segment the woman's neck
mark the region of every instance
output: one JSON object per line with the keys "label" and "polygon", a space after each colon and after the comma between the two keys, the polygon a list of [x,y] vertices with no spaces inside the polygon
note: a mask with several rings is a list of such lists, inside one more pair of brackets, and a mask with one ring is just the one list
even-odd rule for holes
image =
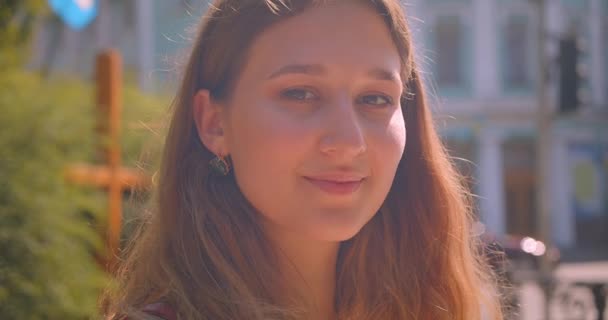
{"label": "woman's neck", "polygon": [[279,251],[278,255],[281,271],[288,291],[295,293],[285,298],[292,299],[304,299],[310,319],[329,320],[335,319],[335,298],[336,264],[339,246],[339,242],[332,242],[314,241],[283,233],[279,235],[275,233],[272,239]]}

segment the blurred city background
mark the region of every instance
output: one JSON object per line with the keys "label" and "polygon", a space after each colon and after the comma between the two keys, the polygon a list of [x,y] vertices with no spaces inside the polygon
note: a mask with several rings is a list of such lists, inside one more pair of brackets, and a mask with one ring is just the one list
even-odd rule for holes
{"label": "blurred city background", "polygon": [[[198,22],[209,2],[200,0],[0,0],[0,282],[0,319],[82,319],[95,316],[98,293],[111,279],[102,267],[117,241],[109,238],[127,239],[148,197],[161,148],[165,117]],[[418,62],[425,75],[435,119],[447,147],[474,195],[479,219],[476,229],[490,247],[505,249],[509,262],[498,265],[513,288],[505,292],[513,306],[513,319],[600,319],[605,312],[608,277],[608,0],[411,0],[404,2],[414,34]]]}

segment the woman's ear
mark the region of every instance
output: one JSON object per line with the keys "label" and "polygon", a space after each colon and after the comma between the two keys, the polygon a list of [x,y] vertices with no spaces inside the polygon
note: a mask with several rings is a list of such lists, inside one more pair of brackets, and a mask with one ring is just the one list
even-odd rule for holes
{"label": "woman's ear", "polygon": [[222,114],[223,109],[220,105],[212,100],[209,90],[203,89],[197,91],[193,100],[193,115],[196,125],[199,138],[201,141],[210,151],[219,156],[224,156],[229,153],[227,147],[225,133],[225,126]]}

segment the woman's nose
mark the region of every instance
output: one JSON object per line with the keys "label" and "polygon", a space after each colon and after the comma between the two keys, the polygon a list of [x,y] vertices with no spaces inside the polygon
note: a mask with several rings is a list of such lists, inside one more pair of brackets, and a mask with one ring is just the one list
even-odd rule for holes
{"label": "woman's nose", "polygon": [[360,119],[354,104],[351,100],[343,99],[342,101],[333,103],[324,109],[328,112],[324,113],[323,132],[320,143],[321,152],[329,156],[342,158],[347,160],[354,158],[367,150],[365,135]]}

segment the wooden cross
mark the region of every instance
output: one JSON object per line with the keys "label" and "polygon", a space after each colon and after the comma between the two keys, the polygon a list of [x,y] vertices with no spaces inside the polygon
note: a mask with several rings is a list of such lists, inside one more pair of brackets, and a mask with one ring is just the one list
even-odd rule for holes
{"label": "wooden cross", "polygon": [[99,113],[98,130],[102,137],[102,152],[105,165],[78,164],[70,166],[67,171],[67,177],[69,181],[80,184],[90,185],[107,189],[108,195],[108,223],[106,233],[107,256],[102,258],[105,269],[111,272],[115,270],[119,248],[120,236],[122,221],[122,194],[123,190],[148,187],[151,183],[151,179],[139,170],[121,167],[121,157],[119,140],[120,136],[122,73],[122,60],[120,54],[112,49],[98,54],[96,61],[96,103]]}

